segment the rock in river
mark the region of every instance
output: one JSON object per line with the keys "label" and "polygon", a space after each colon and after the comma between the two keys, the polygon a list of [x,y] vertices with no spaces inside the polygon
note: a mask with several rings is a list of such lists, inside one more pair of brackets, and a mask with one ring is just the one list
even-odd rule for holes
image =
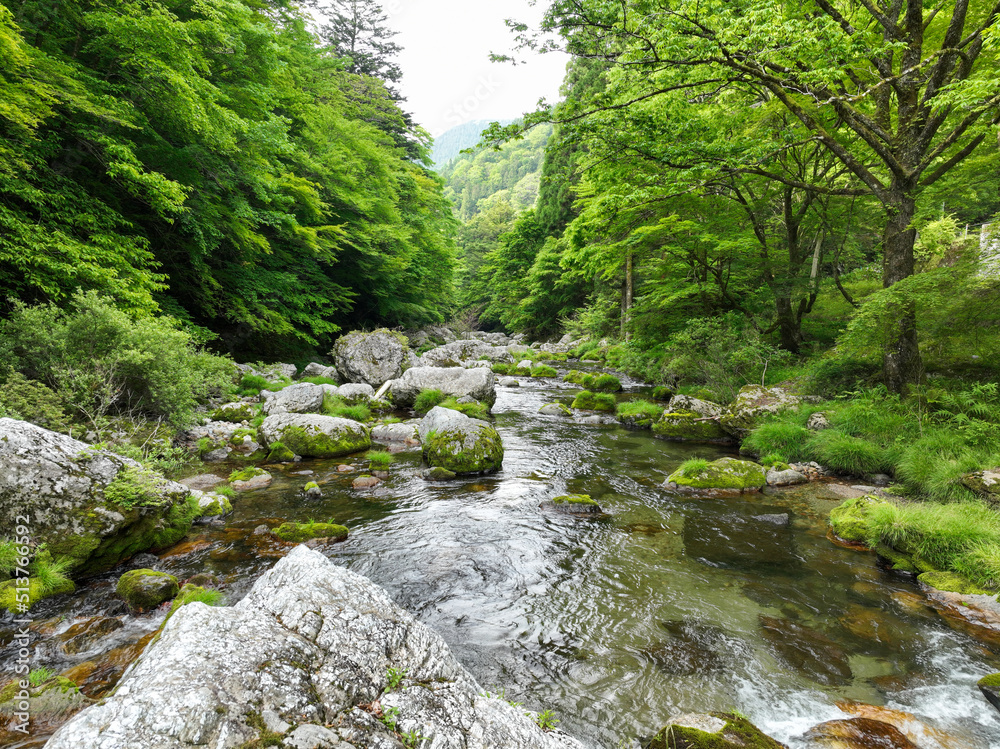
{"label": "rock in river", "polygon": [[454,410],[438,406],[431,409],[421,422],[418,430],[423,450],[424,460],[432,467],[440,466],[457,474],[493,472],[499,470],[502,465],[504,449],[500,435],[492,425],[485,421],[474,419]]}
{"label": "rock in river", "polygon": [[387,381],[399,377],[406,368],[414,363],[415,359],[409,349],[409,341],[404,335],[384,329],[369,332],[355,331],[337,340],[331,353],[335,360],[337,371],[346,383],[364,383],[377,388]]}
{"label": "rock in river", "polygon": [[[259,741],[264,726],[290,732],[276,737],[298,747],[305,733],[319,733],[332,745],[348,747],[399,747],[398,739],[375,715],[394,708],[398,730],[426,736],[428,745],[461,749],[581,749],[582,745],[559,730],[543,731],[523,710],[495,697],[486,697],[483,689],[453,656],[441,637],[394,604],[382,588],[301,545],[262,576],[243,600],[231,607],[212,607],[193,602],[177,610],[110,697],[78,714],[51,736],[46,749],[132,749],[139,747],[178,749],[197,746],[232,747]],[[390,668],[405,674],[400,688],[389,690],[387,675]]]}
{"label": "rock in river", "polygon": [[734,714],[711,713],[713,714],[685,714],[675,716],[653,739],[648,745],[648,749],[785,749],[784,745],[763,733],[747,720]]}
{"label": "rock in river", "polygon": [[369,448],[371,443],[369,429],[362,424],[353,420],[322,415],[302,414],[276,414],[265,419],[260,428],[260,433],[267,446],[280,442],[296,454],[305,457],[325,458],[346,455]]}
{"label": "rock in river", "polygon": [[696,465],[690,462],[684,465],[668,476],[662,487],[673,493],[697,496],[726,496],[760,491],[766,484],[764,469],[756,463],[726,457],[706,464]]}
{"label": "rock in river", "polygon": [[399,379],[393,381],[389,390],[396,406],[411,407],[422,390],[439,390],[447,396],[461,397],[469,396],[492,407],[496,399],[496,389],[495,376],[490,369],[478,368],[465,369],[460,367],[415,367],[407,370]]}
{"label": "rock in river", "polygon": [[67,436],[21,421],[0,417],[0,513],[12,533],[15,518],[24,517],[34,543],[45,543],[53,558],[67,558],[75,575],[101,572],[136,553],[151,548],[162,548],[177,542],[189,530],[198,510],[186,486],[167,480],[130,459],[93,447]]}

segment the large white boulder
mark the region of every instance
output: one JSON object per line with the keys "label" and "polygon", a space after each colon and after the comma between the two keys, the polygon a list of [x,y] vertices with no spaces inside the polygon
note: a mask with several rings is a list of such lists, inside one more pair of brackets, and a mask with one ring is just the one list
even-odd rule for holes
{"label": "large white boulder", "polygon": [[336,367],[342,379],[349,383],[364,383],[378,389],[386,381],[399,377],[406,368],[412,365],[415,359],[409,349],[409,342],[402,334],[383,329],[370,332],[355,331],[337,340],[331,353],[336,363]]}
{"label": "large white boulder", "polygon": [[[386,725],[362,707],[378,701],[382,710],[395,709],[398,730],[426,736],[427,746],[455,749],[583,749],[580,743],[558,730],[543,731],[524,710],[486,693],[455,658],[442,638],[392,602],[385,591],[367,579],[331,562],[322,554],[300,545],[259,579],[244,599],[232,607],[211,607],[195,602],[179,608],[110,696],[78,714],[53,734],[46,749],[134,749],[138,747],[181,749],[198,746],[236,747],[260,738],[260,731],[250,723],[253,712],[297,746],[309,735],[335,744],[359,747],[394,747],[399,742]],[[406,674],[398,689],[389,689],[388,670]]]}
{"label": "large white boulder", "polygon": [[442,467],[456,474],[469,474],[495,472],[502,467],[504,448],[500,435],[492,425],[487,422],[469,417],[455,410],[438,406],[430,410],[418,426],[424,460],[432,467]]}
{"label": "large white boulder", "polygon": [[268,416],[261,425],[259,433],[269,448],[279,441],[296,455],[320,458],[337,457],[368,449],[371,444],[369,429],[361,423],[348,419],[316,414],[297,414],[285,413]]}
{"label": "large white boulder", "polygon": [[285,387],[279,391],[273,392],[266,390],[261,391],[261,396],[264,400],[263,410],[266,415],[271,415],[283,413],[310,413],[319,411],[322,407],[325,393],[323,386],[307,383],[299,383]]}

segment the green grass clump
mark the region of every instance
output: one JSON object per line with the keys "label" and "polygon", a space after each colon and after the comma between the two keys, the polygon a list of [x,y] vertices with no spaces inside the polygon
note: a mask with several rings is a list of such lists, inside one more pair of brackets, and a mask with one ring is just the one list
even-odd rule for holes
{"label": "green grass clump", "polygon": [[180,592],[173,602],[171,608],[171,612],[187,604],[195,602],[200,602],[210,606],[216,606],[220,605],[224,597],[223,592],[191,584],[185,584],[180,590]]}
{"label": "green grass clump", "polygon": [[390,453],[386,451],[381,451],[373,450],[366,453],[366,457],[369,461],[371,467],[383,469],[386,468],[395,462],[395,457]]}
{"label": "green grass clump", "polygon": [[348,419],[364,423],[372,419],[371,409],[367,406],[362,404],[349,404],[343,398],[328,393],[324,398],[322,409],[322,413],[331,416]]}
{"label": "green grass clump", "polygon": [[269,385],[268,380],[261,376],[249,374],[244,374],[241,378],[238,387],[241,395],[257,395]]}
{"label": "green grass clump", "polygon": [[[254,466],[248,466],[243,468],[232,471],[228,478],[229,483],[240,481],[248,481],[257,476],[267,473],[261,469]],[[215,493],[220,493],[217,489]]]}
{"label": "green grass clump", "polygon": [[899,455],[898,449],[883,447],[876,443],[831,429],[815,433],[809,440],[807,447],[816,461],[825,466],[832,467],[836,470],[854,475],[869,475],[879,473],[894,473],[896,461]]}
{"label": "green grass clump", "polygon": [[608,412],[615,413],[617,405],[613,395],[601,393],[594,393],[588,390],[584,390],[577,394],[572,404],[573,408]]}
{"label": "green grass clump", "polygon": [[434,389],[420,391],[414,402],[413,409],[417,414],[425,414],[435,407],[442,404],[448,397],[442,391]]}
{"label": "green grass clump", "polygon": [[622,390],[620,379],[616,376],[609,374],[601,374],[594,379],[593,384],[593,389],[604,392],[618,392]]}
{"label": "green grass clump", "polygon": [[696,458],[685,461],[679,466],[678,470],[688,477],[695,477],[701,475],[707,470],[710,463],[707,459]]}
{"label": "green grass clump", "polygon": [[339,384],[337,381],[331,378],[319,376],[315,376],[311,377],[306,377],[301,379],[300,382],[304,382],[319,385],[329,385],[338,386]]}
{"label": "green grass clump", "polygon": [[639,425],[650,425],[661,417],[664,411],[663,407],[650,401],[641,399],[634,399],[618,405],[617,413],[619,421],[627,422]]}
{"label": "green grass clump", "polygon": [[558,373],[556,369],[550,366],[543,364],[539,364],[532,367],[530,373],[532,377],[541,377],[543,378],[556,377]]}
{"label": "green grass clump", "polygon": [[577,370],[571,370],[563,377],[563,381],[575,384],[583,384],[584,379],[588,376],[587,373]]}
{"label": "green grass clump", "polygon": [[37,687],[53,678],[56,674],[56,672],[45,667],[39,667],[30,671],[28,675],[28,680],[31,686]]}
{"label": "green grass clump", "polygon": [[491,370],[496,374],[506,376],[511,374],[514,370],[514,365],[509,363],[499,362],[492,364]]}
{"label": "green grass clump", "polygon": [[672,397],[674,393],[674,389],[666,387],[660,386],[654,388],[652,395],[653,399],[659,401],[669,401]]}
{"label": "green grass clump", "polygon": [[760,458],[758,462],[763,466],[768,468],[772,468],[779,471],[789,470],[788,461],[780,454],[771,453]]}
{"label": "green grass clump", "polygon": [[904,553],[917,556],[937,569],[959,573],[981,587],[1000,588],[1000,514],[984,503],[974,500],[943,504],[931,502],[914,502],[901,505],[891,502],[872,504],[865,514],[866,542],[872,546],[885,544]]}
{"label": "green grass clump", "polygon": [[486,420],[491,417],[491,412],[488,406],[480,402],[476,401],[468,403],[459,403],[457,399],[453,397],[448,397],[438,405],[458,411],[472,418]]}

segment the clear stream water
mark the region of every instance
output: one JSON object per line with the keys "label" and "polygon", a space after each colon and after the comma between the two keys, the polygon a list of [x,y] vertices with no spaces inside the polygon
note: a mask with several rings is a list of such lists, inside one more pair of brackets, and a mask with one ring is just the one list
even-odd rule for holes
{"label": "clear stream water", "polygon": [[[384,586],[395,600],[441,634],[486,690],[557,715],[561,727],[593,747],[617,748],[620,739],[649,737],[675,713],[737,709],[777,739],[799,748],[806,729],[825,720],[849,717],[835,703],[851,700],[908,711],[944,734],[934,746],[1000,748],[1000,715],[981,696],[974,681],[1000,669],[1000,656],[926,607],[915,586],[879,570],[872,555],[839,548],[826,539],[826,516],[839,499],[821,484],[733,499],[695,500],[672,497],[657,487],[683,459],[725,455],[718,447],[671,444],[641,432],[538,415],[537,408],[556,399],[569,403],[576,388],[524,378],[520,389],[499,388],[494,413],[507,450],[502,473],[463,481],[430,484],[419,477],[420,451],[399,453],[387,479],[373,490],[351,490],[352,475],[335,471],[344,460],[303,462],[276,473],[272,487],[238,496],[225,527],[202,527],[162,559],[161,568],[182,578],[209,571],[224,581],[227,599],[235,602],[280,555],[279,545],[251,531],[261,523],[332,519],[351,527],[349,540],[322,548],[329,557]],[[36,613],[36,663],[61,671],[74,666],[92,695],[106,691],[139,648],[129,645],[157,627],[164,613],[128,617],[112,596],[116,572],[82,585],[75,594],[44,602]],[[586,520],[540,509],[540,501],[568,492],[590,493],[608,515]],[[115,630],[102,637],[72,639],[74,632],[101,624]],[[317,479],[325,491],[322,499],[305,499],[300,487]],[[759,517],[786,513],[791,525],[779,527]],[[114,623],[87,617],[116,615]],[[0,645],[11,636],[0,627]]]}

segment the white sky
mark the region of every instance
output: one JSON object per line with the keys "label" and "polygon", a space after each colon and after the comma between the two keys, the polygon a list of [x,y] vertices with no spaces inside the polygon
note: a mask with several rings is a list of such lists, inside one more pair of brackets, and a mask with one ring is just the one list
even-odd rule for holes
{"label": "white sky", "polygon": [[434,136],[468,120],[513,118],[533,109],[539,98],[546,97],[552,104],[558,99],[568,57],[561,54],[519,56],[527,62],[516,67],[509,63],[490,63],[490,52],[507,53],[513,48],[514,36],[503,22],[508,17],[534,25],[540,19],[544,3],[532,8],[527,0],[381,0],[389,25],[400,34],[393,40],[404,48],[398,59],[404,75],[399,89],[407,99],[402,106]]}

